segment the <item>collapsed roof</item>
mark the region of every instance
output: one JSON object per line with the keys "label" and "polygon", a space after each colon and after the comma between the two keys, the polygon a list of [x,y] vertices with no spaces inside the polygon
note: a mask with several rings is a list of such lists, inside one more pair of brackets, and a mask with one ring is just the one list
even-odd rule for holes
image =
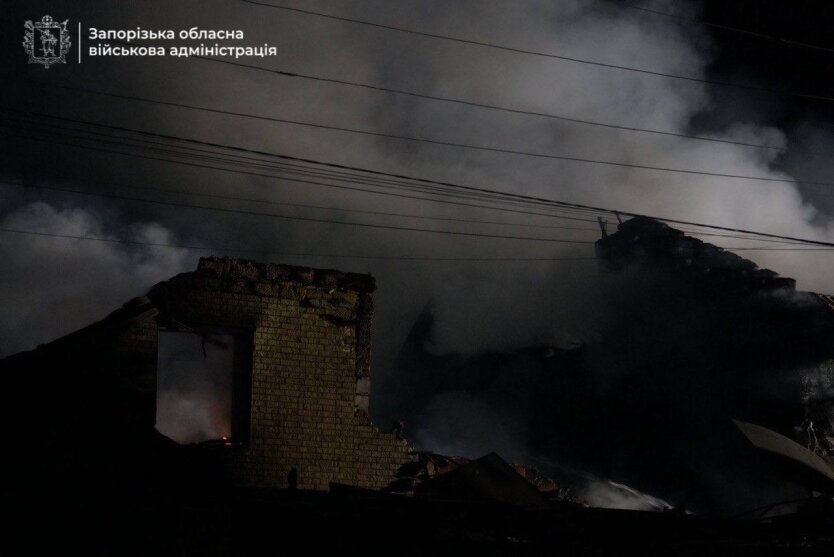
{"label": "collapsed roof", "polygon": [[772,270],[759,268],[755,263],[722,248],[690,236],[660,221],[646,217],[636,217],[619,224],[616,233],[604,237],[596,242],[596,252],[598,257],[616,266],[642,260],[675,268],[695,276],[698,281],[709,283],[725,291],[735,293],[762,290],[795,289],[796,284],[794,279],[780,276]]}

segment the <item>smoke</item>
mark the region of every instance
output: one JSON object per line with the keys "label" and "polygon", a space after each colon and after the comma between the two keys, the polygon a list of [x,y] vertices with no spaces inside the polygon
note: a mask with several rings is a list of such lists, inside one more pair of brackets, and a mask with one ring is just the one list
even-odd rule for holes
{"label": "smoke", "polygon": [[[601,277],[593,291],[608,311],[593,335],[573,344],[542,343],[468,355],[438,352],[434,315],[444,310],[427,308],[416,321],[399,354],[400,388],[394,401],[418,447],[474,457],[493,449],[509,459],[533,464],[562,481],[567,471],[576,470],[660,497],[671,504],[707,514],[740,512],[766,503],[801,496],[801,491],[768,459],[759,458],[731,423],[738,416],[789,433],[802,421],[807,389],[824,385],[829,366],[817,363],[831,355],[832,318],[805,294],[717,295],[710,287],[661,265],[636,266]],[[818,378],[806,370],[819,365]],[[568,478],[567,485],[584,485]]]}
{"label": "smoke", "polygon": [[[787,147],[788,157],[774,151],[625,132],[283,77],[195,60],[157,60],[151,65],[132,60],[83,64],[57,78],[70,84],[259,114],[479,145],[658,166],[778,178],[806,175],[823,138],[801,129],[781,130],[758,123],[756,110],[738,112],[743,119],[721,112],[726,103],[760,105],[754,97],[697,83],[441,41],[276,10],[219,1],[159,14],[139,6],[115,9],[98,1],[80,2],[68,16],[102,29],[130,22],[147,27],[242,28],[248,41],[278,43],[280,57],[263,63],[281,69],[592,120]],[[228,117],[67,92],[55,95],[42,83],[52,109],[112,123],[301,156],[648,213],[817,238],[832,237],[819,190],[798,191],[794,185],[684,175],[480,152]],[[467,353],[540,341],[575,330],[588,336],[605,311],[594,303],[595,266],[583,261],[555,263],[390,263],[343,259],[279,257],[288,262],[372,272],[380,281],[378,321],[387,338],[377,341],[376,378],[391,381],[392,359],[411,319],[431,296],[438,302],[437,342],[444,350]],[[718,47],[705,31],[594,0],[562,2],[446,2],[396,3],[369,0],[346,5],[323,1],[304,4],[311,9],[529,49],[695,77],[706,77]],[[134,205],[128,210],[165,224],[180,236],[211,243],[277,251],[495,257],[591,256],[590,246],[443,237],[237,217]],[[385,198],[215,172],[113,156],[106,166],[80,149],[61,148],[62,171],[113,189],[121,182],[175,187],[182,190],[251,196],[334,206],[544,224],[576,223]],[[754,252],[755,261],[795,277],[804,288],[826,290],[828,272],[824,262],[806,253]],[[526,231],[575,240],[593,241],[599,236],[591,222],[586,230]],[[674,4],[676,13],[699,13],[698,2]],[[510,233],[524,228],[471,226],[466,229]],[[376,218],[386,223],[413,224],[420,221]],[[132,170],[129,181],[119,169],[129,164]],[[728,247],[750,242],[720,239]],[[465,227],[439,222],[438,228]]]}
{"label": "smoke", "polygon": [[[76,3],[62,15],[98,28],[241,28],[250,44],[277,43],[281,56],[258,65],[572,117],[786,148],[786,152],[627,132],[374,92],[235,68],[198,60],[99,60],[54,71],[31,72],[38,94],[15,82],[1,94],[29,108],[274,152],[669,217],[827,240],[834,239],[831,202],[819,188],[552,160],[392,140],[203,113],[50,89],[57,83],[277,117],[469,144],[653,166],[786,179],[833,175],[825,153],[831,136],[812,124],[782,129],[767,125],[767,105],[743,91],[448,42],[220,0],[182,3],[162,11],[90,0]],[[773,392],[772,383],[751,374],[726,378],[718,370],[702,378],[689,368],[653,369],[644,376],[616,357],[624,352],[641,364],[639,346],[651,355],[667,340],[683,355],[704,355],[702,343],[678,341],[686,335],[710,335],[709,319],[686,319],[651,302],[639,276],[612,284],[593,261],[490,263],[460,262],[394,262],[275,255],[282,262],[374,273],[377,281],[371,413],[382,425],[406,413],[410,430],[422,443],[450,452],[478,452],[489,446],[514,455],[534,454],[531,444],[601,466],[601,477],[640,475],[616,462],[672,418],[693,435],[707,435],[741,397],[724,399],[725,386]],[[352,208],[535,224],[579,224],[588,230],[548,230],[432,222],[438,228],[529,234],[590,242],[586,245],[465,238],[309,224],[124,203],[96,204],[45,193],[39,204],[19,197],[2,206],[4,224],[123,238],[162,238],[275,252],[357,253],[449,257],[591,257],[596,224],[506,214],[346,192],[52,146],[49,170],[82,184],[117,190],[120,183],[176,188],[185,193],[204,192]],[[464,0],[391,3],[383,0],[339,3],[323,1],[305,3],[305,8],[438,33],[697,78],[706,78],[720,47],[705,31],[594,0],[510,2]],[[0,319],[4,354],[35,345],[90,322],[162,278],[193,267],[197,253],[4,235],[0,295],[7,310]],[[431,353],[471,362],[466,380],[448,359],[429,361],[452,376],[429,383],[411,376],[396,358],[411,326],[428,299],[436,300]],[[808,252],[744,252],[760,265],[797,279],[800,289],[829,290],[829,262]],[[4,166],[27,175],[40,176],[44,145],[23,140],[24,150],[9,140],[0,152]],[[573,350],[541,356],[567,339],[604,347],[579,366]],[[533,438],[526,419],[552,415],[555,406],[559,419],[538,430],[551,441]],[[502,353],[502,368],[488,378],[478,374]],[[708,238],[725,247],[760,245],[746,240]],[[676,13],[699,13],[698,2],[675,2]],[[32,18],[30,5],[9,12],[12,22]],[[668,473],[656,481],[667,493],[677,489]],[[422,221],[376,217],[375,222],[412,225]],[[314,215],[364,220],[332,210]],[[691,451],[669,456],[694,460],[700,456]],[[623,433],[625,440],[609,444],[606,439]],[[540,346],[544,352],[523,352],[527,346]]]}
{"label": "smoke", "polygon": [[630,510],[662,512],[673,509],[672,505],[661,499],[640,492],[625,485],[614,482],[595,480],[590,483],[581,496],[590,506],[595,507]]}
{"label": "smoke", "polygon": [[528,441],[523,437],[527,426],[503,406],[492,404],[490,400],[481,393],[474,395],[463,392],[441,392],[430,401],[416,420],[417,427],[410,439],[416,446],[426,448],[441,454],[462,455],[474,458],[481,456],[500,447],[502,457],[512,462],[524,462],[527,456]]}
{"label": "smoke", "polygon": [[234,337],[229,335],[212,335],[213,342],[206,342],[197,334],[180,332],[160,332],[159,345],[157,386],[157,410],[156,429],[178,443],[191,443],[230,437],[231,431],[233,353]]}
{"label": "smoke", "polygon": [[[150,285],[193,265],[184,251],[146,247],[133,247],[116,243],[61,239],[47,236],[24,236],[16,234],[2,234],[0,238],[0,289],[3,293],[3,316],[0,321],[0,354],[7,355],[47,342],[102,318],[129,299],[143,293]],[[105,210],[93,212],[83,208],[61,207],[38,201],[23,205],[8,213],[0,221],[0,228],[75,236],[93,236],[112,240],[125,239],[151,243],[167,243],[173,239],[170,231],[156,222],[123,223],[120,235],[113,234],[105,223],[114,213]]]}

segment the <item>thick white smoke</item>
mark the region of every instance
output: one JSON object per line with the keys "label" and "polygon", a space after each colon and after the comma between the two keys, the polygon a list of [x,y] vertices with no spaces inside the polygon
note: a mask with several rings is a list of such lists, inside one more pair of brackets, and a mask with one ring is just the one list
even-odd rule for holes
{"label": "thick white smoke", "polygon": [[[400,96],[231,67],[193,59],[83,64],[65,77],[69,84],[261,115],[447,141],[632,164],[781,179],[829,177],[829,161],[820,157],[831,137],[812,126],[785,131],[762,125],[753,108],[740,120],[726,106],[759,106],[754,93],[438,40],[221,0],[190,2],[150,14],[141,3],[118,7],[91,0],[77,3],[78,14],[67,14],[103,29],[135,24],[148,28],[241,28],[251,44],[277,43],[281,55],[260,65],[279,69],[604,122],[763,144],[788,149],[782,158],[777,151],[612,130]],[[831,205],[820,201],[819,191],[787,183],[744,180],[560,161],[399,141],[69,93],[58,103],[92,120],[322,160],[636,212],[832,241]],[[397,416],[400,379],[393,360],[412,321],[430,297],[436,306],[435,351],[470,353],[576,338],[590,340],[612,316],[599,294],[599,271],[592,260],[539,263],[420,263],[275,256],[283,262],[372,272],[377,279],[372,412],[382,424]],[[322,0],[304,3],[307,9],[578,58],[703,79],[718,47],[705,31],[594,0],[508,2],[476,0],[408,2],[377,0],[345,3]],[[68,210],[42,204],[3,207],[5,224],[124,237],[189,238],[201,242],[277,251],[441,256],[524,257],[592,256],[597,230],[531,232],[546,236],[588,241],[588,246],[492,240],[361,229],[145,207],[140,216],[119,212],[112,227],[107,206],[86,207],[81,199]],[[161,249],[140,249],[4,235],[0,243],[7,263],[0,272],[5,311],[0,322],[4,354],[45,341],[89,322],[158,280],[194,266],[195,255]],[[561,221],[421,203],[116,157],[100,160],[79,155],[74,170],[102,187],[123,182],[352,208],[547,224]],[[819,252],[757,251],[740,253],[797,281],[800,288],[830,292],[830,260]],[[421,436],[434,440],[450,405],[471,411],[461,423],[486,424],[500,422],[483,403],[468,396],[460,406],[443,395],[429,405]],[[725,247],[770,245],[740,239],[705,238]],[[675,2],[669,10],[698,13],[698,2]],[[510,427],[499,438],[515,452],[515,431]],[[693,120],[716,113],[709,128],[694,128]],[[472,230],[513,233],[518,227],[468,227]],[[398,218],[375,221],[411,225],[425,222]],[[460,447],[471,449],[477,442],[460,440]],[[464,438],[454,430],[443,439]]]}
{"label": "thick white smoke", "polygon": [[[780,171],[777,151],[612,130],[285,77],[198,60],[157,60],[153,75],[178,75],[163,82],[149,78],[149,68],[80,66],[68,79],[111,91],[289,119],[463,143],[634,164],[786,179],[820,173],[819,164],[804,164],[825,145],[826,134],[777,129],[727,116],[724,105],[757,104],[755,93],[433,39],[249,5],[245,6],[218,0],[206,7],[154,14],[137,5],[114,11],[98,2],[78,3],[101,29],[127,20],[148,28],[190,25],[243,28],[248,41],[277,43],[281,55],[260,65],[291,71],[592,120],[786,147],[791,165]],[[66,92],[61,102],[74,106],[91,105],[92,119],[287,154],[678,218],[815,238],[834,238],[825,218],[793,185],[649,171],[534,158],[383,139]],[[587,336],[597,316],[591,300],[576,301],[592,284],[595,269],[586,262],[510,264],[368,262],[345,259],[283,258],[289,262],[373,272],[380,281],[380,320],[396,339],[403,327],[388,326],[418,312],[430,295],[438,301],[438,347],[465,352],[550,338],[570,329]],[[323,1],[305,3],[307,9],[499,44],[702,79],[717,49],[705,30],[594,0],[508,2],[442,1],[395,3],[373,0],[345,4]],[[527,256],[593,255],[590,246],[459,238],[412,233],[386,232],[159,209],[159,219],[184,236],[284,251],[455,256]],[[368,209],[551,224],[570,222],[507,215],[185,168],[144,162],[136,169],[134,182],[160,182],[184,189]],[[745,252],[757,262],[798,279],[801,288],[828,290],[828,260],[808,252]],[[592,241],[598,237],[591,223],[587,231],[529,231],[544,235]],[[710,129],[691,129],[693,117],[716,111],[726,117]],[[677,13],[698,13],[697,1],[666,6]],[[513,233],[525,228],[468,226],[481,231]],[[760,244],[744,240],[711,238],[728,247]],[[117,73],[121,79],[100,84],[102,71]],[[383,222],[412,225],[426,222],[377,218]],[[786,130],[797,145],[786,143]],[[126,181],[120,172],[112,182]]]}
{"label": "thick white smoke", "polygon": [[[151,285],[194,264],[182,250],[134,247],[122,244],[7,233],[0,235],[0,289],[3,293],[3,316],[0,320],[0,354],[5,356],[52,340],[104,317],[129,299],[142,294]],[[0,220],[0,228],[75,236],[91,236],[111,239],[126,238],[147,243],[169,243],[173,240],[170,232],[158,223],[140,222],[130,224],[117,231],[111,229],[106,221],[113,213],[91,211],[79,208],[58,208],[43,202],[32,202],[9,213]]]}

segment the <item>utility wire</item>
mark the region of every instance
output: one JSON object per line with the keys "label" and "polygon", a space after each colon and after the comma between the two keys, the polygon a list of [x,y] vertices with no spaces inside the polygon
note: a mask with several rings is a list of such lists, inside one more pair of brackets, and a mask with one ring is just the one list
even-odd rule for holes
{"label": "utility wire", "polygon": [[[156,137],[188,144],[206,145],[210,147],[230,150],[238,152],[252,153],[259,156],[316,163],[316,161],[261,151],[257,151],[228,145],[204,142],[197,140],[142,131],[129,128],[123,128],[90,122],[74,121],[74,123],[108,129],[112,129],[121,132],[132,133],[142,136]],[[386,173],[382,173],[366,169],[361,170],[370,174],[392,176],[399,179],[406,179],[422,184],[446,186],[471,192],[475,192],[479,195],[485,194],[499,197],[504,201],[519,199],[534,203],[551,202],[547,199],[527,196],[494,190],[486,190],[482,188],[472,188],[451,183]],[[359,170],[354,167],[329,163],[320,163],[326,166],[335,168]],[[44,117],[66,121],[66,118],[48,115],[44,115]],[[560,207],[582,210],[582,207],[571,207],[565,204],[560,204]],[[28,132],[28,127],[23,129]]]}
{"label": "utility wire", "polygon": [[547,261],[585,261],[596,260],[596,257],[563,257],[541,258],[502,257],[494,258],[458,257],[404,256],[349,254],[282,252],[236,248],[232,247],[218,247],[150,242],[91,236],[70,235],[8,228],[0,228],[0,233],[24,235],[101,242],[141,246],[170,248],[194,250],[260,254],[265,255],[356,259],[411,261],[449,261],[472,262],[524,262]]}
{"label": "utility wire", "polygon": [[[143,137],[136,138],[117,135],[116,136],[84,129],[84,133],[108,139],[95,139],[86,136],[70,135],[69,137],[115,144],[130,147],[141,147],[148,151],[173,154],[183,158],[227,162],[232,162],[248,168],[265,168],[293,174],[331,178],[349,182],[358,180],[376,186],[383,186],[412,191],[419,191],[436,195],[460,197],[471,197],[476,195],[478,199],[499,200],[507,202],[506,198],[496,195],[470,192],[464,193],[450,193],[450,189],[429,184],[417,184],[412,182],[349,174],[347,179],[342,171],[323,171],[311,172],[309,168],[287,163],[279,163],[258,158],[247,157],[243,155],[223,153],[217,151],[201,149],[185,145],[174,146],[187,152],[171,149],[171,144],[147,139]],[[44,133],[54,136],[68,136],[67,134],[56,133],[55,130],[69,130],[77,133],[79,129],[50,124]],[[25,133],[37,132],[36,126],[45,124],[33,119],[16,128]],[[151,148],[144,144],[164,146],[164,149]],[[209,154],[207,155],[194,155],[193,152]],[[509,200],[515,204],[520,201]]]}
{"label": "utility wire", "polygon": [[[191,195],[218,199],[271,204],[279,206],[286,206],[341,211],[364,214],[373,214],[377,215],[459,222],[542,228],[548,228],[591,231],[597,231],[599,227],[570,227],[554,225],[546,225],[511,223],[496,221],[483,221],[466,219],[444,218],[421,215],[347,209],[343,209],[332,207],[293,203],[274,202],[267,200],[237,197],[233,196],[205,194],[160,188],[119,185],[118,187],[143,191],[152,191],[171,194]],[[741,239],[763,242],[786,244],[801,244],[801,242],[790,242],[747,235],[712,233],[683,229],[688,233],[697,235]],[[53,186],[45,186],[9,181],[14,185],[18,185],[22,187],[68,192],[75,192],[78,190],[70,190]],[[50,138],[55,136],[54,130],[49,132]],[[555,218],[571,218],[559,216],[554,215]],[[551,215],[542,213],[541,215],[549,216]],[[590,219],[575,219],[579,220],[592,220]]]}
{"label": "utility wire", "polygon": [[[576,227],[528,223],[516,223],[501,221],[489,221],[473,219],[442,217],[436,217],[419,214],[364,210],[298,203],[292,203],[236,196],[203,193],[152,187],[117,184],[119,188],[179,195],[187,195],[206,198],[281,206],[373,215],[429,220],[466,223],[551,229],[577,230],[592,232],[598,231],[598,227]],[[776,240],[746,235],[715,233],[707,233],[695,230],[683,230],[686,232],[698,235],[752,240],[762,242],[791,243]],[[62,188],[55,186],[39,185],[7,179],[8,184],[31,189],[38,189],[78,194],[78,190]],[[544,216],[551,216],[547,213],[540,213]],[[54,131],[49,133],[54,136]]]}
{"label": "utility wire", "polygon": [[[129,132],[147,136],[165,138],[173,140],[212,146],[220,148],[303,162],[367,173],[442,185],[463,190],[502,195],[511,198],[543,203],[552,206],[580,209],[624,216],[649,218],[670,223],[724,231],[799,242],[815,245],[834,247],[834,243],[804,238],[781,235],[739,228],[690,221],[577,203],[563,201],[496,190],[427,179],[341,164],[248,149],[240,147],[207,142],[186,138],[102,124],[77,121],[98,127]],[[64,118],[47,115],[47,117],[68,120]]]}
{"label": "utility wire", "polygon": [[[246,68],[257,69],[287,77],[330,83],[430,100],[450,103],[515,114],[525,115],[563,121],[571,123],[624,131],[659,135],[663,136],[763,149],[783,152],[787,149],[776,146],[697,135],[609,123],[554,114],[520,109],[460,99],[420,93],[399,89],[378,86],[352,81],[328,78],[293,72],[289,72],[206,57],[197,57],[204,60],[227,63]],[[268,117],[166,101],[162,101],[131,95],[121,94],[74,86],[55,84],[57,88],[122,99],[149,102],[222,114],[269,120]]]}
{"label": "utility wire", "polygon": [[723,233],[710,233],[695,229],[689,229],[682,227],[678,227],[679,230],[690,236],[719,237],[724,238],[743,239],[747,240],[788,245],[805,245],[805,242],[788,241],[766,238],[762,238],[750,235]]}
{"label": "utility wire", "polygon": [[[418,142],[441,146],[489,152],[555,160],[585,164],[689,175],[693,175],[733,179],[738,180],[834,187],[834,183],[818,181],[789,179],[698,170],[656,166],[571,156],[532,152],[512,149],[475,145],[434,139],[400,135],[285,119],[274,118],[273,121],[307,127],[414,142]],[[72,119],[44,113],[29,112],[30,115],[135,133],[169,138],[176,137],[163,134],[155,134],[125,127],[104,125],[99,123]],[[179,141],[202,143],[228,149],[240,149],[221,144],[200,141],[178,137]],[[14,112],[21,111],[5,108]],[[262,155],[269,153],[257,152]]]}
{"label": "utility wire", "polygon": [[801,248],[779,247],[742,246],[740,247],[728,247],[723,249],[737,251],[790,251],[794,252],[799,251],[830,251],[834,248],[830,247],[815,247]]}
{"label": "utility wire", "polygon": [[702,25],[747,36],[770,41],[783,45],[807,48],[827,52],[834,52],[834,48],[816,45],[804,42],[787,39],[783,37],[766,34],[761,32],[753,31],[732,26],[708,21],[698,18],[683,16],[655,9],[652,9],[633,4],[621,4],[621,7],[635,10],[675,20],[684,24],[689,24]]}
{"label": "utility wire", "polygon": [[[302,252],[283,252],[249,249],[225,246],[209,246],[152,242],[81,235],[72,235],[1,227],[0,233],[53,238],[88,241],[139,246],[219,252],[286,256],[376,260],[451,262],[544,262],[567,261],[595,261],[598,257],[573,257],[569,256],[544,258],[500,257],[483,258],[479,257],[447,257],[345,254]],[[832,248],[813,248],[811,249],[794,249],[791,251],[830,251]],[[777,250],[781,248],[760,248],[764,250]],[[731,249],[757,249],[739,247]]]}
{"label": "utility wire", "polygon": [[701,78],[614,64],[519,48],[487,42],[422,31],[378,23],[304,9],[249,0],[240,0],[245,3],[343,22],[356,24],[413,35],[471,45],[521,54],[560,60],[569,62],[638,73],[642,74],[687,81],[770,94],[774,95],[824,101],[834,101],[834,98],[821,96],[782,91],[752,85],[705,79]]}
{"label": "utility wire", "polygon": [[[126,154],[121,152],[117,151],[110,151],[121,154]],[[222,170],[226,170],[228,169],[218,168],[216,169]],[[726,235],[722,234],[719,236],[732,236],[730,235]],[[168,160],[166,159],[154,159],[157,160]],[[627,213],[621,212],[618,213],[622,214],[626,214]],[[153,158],[151,157],[141,157],[144,158]],[[745,237],[739,236],[736,237],[744,238]],[[169,161],[172,162],[180,162],[178,161]],[[207,167],[210,168],[217,168],[215,167]],[[266,176],[269,177],[274,177],[272,176]],[[565,217],[560,217],[563,218],[567,218]],[[747,238],[750,239],[754,239],[752,238]],[[731,237],[735,237],[737,236],[733,236]],[[697,224],[700,225],[700,223]],[[651,217],[654,218],[656,217]],[[706,233],[701,233],[704,234]],[[710,234],[705,234],[708,235]]]}
{"label": "utility wire", "polygon": [[[470,206],[494,210],[498,210],[543,216],[560,219],[564,219],[593,222],[597,220],[564,216],[563,214],[545,213],[525,211],[513,211],[515,210],[490,206],[467,204],[458,204],[465,206]],[[287,165],[295,169],[301,169],[304,171],[298,170],[293,170],[293,172],[301,172],[302,175],[306,175],[308,167],[287,163],[272,163],[276,166],[280,166],[282,171],[286,171],[282,165]],[[563,207],[558,209],[552,208],[553,211],[587,213],[588,211],[584,209],[568,207]],[[49,137],[53,138],[57,135],[63,135],[55,133],[55,129],[69,129],[73,131],[78,131],[73,128],[63,128],[62,126],[50,125],[48,132]],[[348,174],[351,178],[346,181],[350,182],[354,182],[353,178],[356,177],[360,183],[368,182],[371,178],[367,176],[363,176],[356,174]],[[218,152],[187,147],[181,147],[184,149],[192,150],[204,153],[211,153],[216,155]],[[212,157],[212,160],[219,160],[225,163],[239,164],[236,157],[232,162],[220,157]],[[167,143],[146,140],[142,139],[137,139],[134,141],[147,141],[154,145],[162,145],[169,147]],[[26,127],[20,129],[28,134],[33,130],[33,124],[27,123]],[[108,138],[121,138],[121,136],[115,136],[94,132],[88,132],[98,136],[101,135]],[[332,186],[332,185],[319,182],[315,182],[303,180],[299,182],[319,185]],[[441,200],[423,198],[414,196],[404,196],[412,199],[416,199],[430,201],[439,201]],[[171,150],[161,150],[157,149],[158,152],[172,153],[179,156],[183,156],[179,152]],[[750,238],[745,236],[739,236],[723,234],[710,234],[702,233],[708,235],[727,236],[745,238]],[[132,153],[126,153],[122,151],[107,151],[130,156],[136,156]],[[345,181],[341,175],[335,177],[332,175],[327,175],[328,178]],[[397,186],[410,183],[397,180],[391,183]],[[521,201],[503,199],[505,203],[522,203]],[[372,190],[359,189],[359,191],[374,193],[385,193]],[[247,160],[253,160],[264,163],[263,159],[244,157]],[[440,195],[441,191],[432,190],[430,195]],[[181,161],[171,161],[168,159],[159,159],[155,158],[152,160],[163,160],[167,162],[176,162],[181,163]],[[298,180],[293,180],[282,177],[275,177],[275,178],[288,181],[300,181]],[[82,145],[66,143],[61,144],[81,147]],[[118,142],[108,142],[122,145],[135,146]],[[310,173],[309,175],[317,176],[317,173]],[[525,202],[523,203],[530,204],[539,202]],[[453,195],[446,192],[442,193],[446,195]],[[499,199],[490,197],[488,200]],[[266,167],[272,169],[272,166]],[[349,188],[353,190],[358,188]],[[80,137],[78,136],[70,136],[73,137]]]}
{"label": "utility wire", "polygon": [[[805,242],[784,242],[784,241],[766,238],[762,238],[729,234],[708,233],[697,231],[690,231],[691,234],[706,236],[716,236],[740,239],[745,239],[763,242],[777,242],[781,244],[805,244]],[[42,189],[51,189],[59,191],[65,191],[71,193],[83,193],[76,190],[72,190],[53,187],[45,187]],[[746,249],[749,249],[745,247],[734,248],[726,248],[735,250]],[[156,159],[159,160],[166,160],[164,159]],[[626,214],[621,212],[620,212],[620,214]]]}
{"label": "utility wire", "polygon": [[345,221],[265,212],[212,206],[134,197],[108,193],[65,189],[61,191],[83,195],[99,197],[109,199],[188,209],[203,210],[250,216],[264,217],[305,222],[328,224],[377,229],[426,233],[470,237],[496,239],[577,244],[594,244],[594,241],[575,240],[560,238],[549,238],[525,236],[514,236],[473,232],[432,229],[361,222]]}
{"label": "utility wire", "polygon": [[[210,194],[152,187],[117,184],[118,188],[207,198],[229,201],[237,201],[287,207],[311,209],[402,218],[473,224],[481,224],[535,228],[573,230],[598,232],[599,227],[578,227],[525,223],[510,223],[499,221],[488,221],[472,219],[441,217],[403,213],[344,208],[321,205],[285,202],[253,198],[215,194]],[[12,185],[28,189],[36,189],[67,193],[86,194],[86,191],[55,186],[43,185],[16,180],[4,179],[0,185]]]}
{"label": "utility wire", "polygon": [[[478,208],[503,212],[585,222],[597,222],[596,220],[562,215],[549,212],[529,211],[487,205],[483,205],[443,199],[429,198],[417,196],[323,182],[248,171],[243,171],[222,167],[188,162],[177,158],[171,159],[91,146],[90,145],[54,140],[55,135],[63,135],[52,132],[47,139],[31,138],[40,141],[50,141],[56,144],[87,149],[92,151],[129,156],[137,158],[167,162],[189,166],[197,168],[214,170],[257,177],[268,178],[294,183],[307,184],[351,191],[381,195],[399,198],[410,199],[458,206]],[[547,207],[554,211],[582,211],[581,209],[563,208],[548,205]],[[25,133],[31,133],[33,130],[21,129]],[[238,162],[233,160],[227,162],[234,165]],[[495,202],[490,198],[486,198],[487,201]],[[440,195],[440,193],[431,193],[431,195]],[[504,202],[513,202],[512,198]],[[451,193],[447,195],[455,195]]]}
{"label": "utility wire", "polygon": [[[308,166],[272,161],[235,154],[221,153],[217,151],[177,145],[177,150],[171,148],[172,144],[140,138],[129,138],[127,143],[124,136],[82,130],[87,134],[94,135],[95,139],[83,135],[61,134],[55,133],[56,129],[78,132],[78,128],[69,128],[58,125],[50,125],[48,130],[41,132],[53,136],[62,136],[132,147],[139,147],[147,151],[173,155],[190,160],[204,160],[214,162],[230,163],[247,168],[265,169],[309,177],[318,177],[350,183],[368,184],[374,186],[422,192],[437,196],[449,196],[468,199],[473,198],[494,202],[499,200],[505,203],[527,205],[531,203],[505,199],[501,196],[470,193],[451,193],[448,188],[418,184],[406,181],[388,179],[330,170],[312,169]],[[596,223],[593,219],[569,217],[564,217],[560,213],[581,211],[573,208],[552,209],[556,213],[536,213],[548,217]],[[36,121],[16,129],[31,134],[34,125],[43,125]],[[164,147],[162,148],[148,147],[147,144]],[[473,205],[477,207],[492,208],[487,206]],[[102,137],[107,139],[96,139]]]}
{"label": "utility wire", "polygon": [[[691,234],[706,236],[716,236],[739,239],[745,239],[753,241],[766,242],[772,242],[784,245],[804,245],[806,242],[795,242],[775,240],[764,238],[728,234],[702,233],[704,232],[690,231]],[[780,248],[764,248],[741,246],[719,248],[733,251],[746,250],[774,250]],[[98,195],[94,193],[55,187],[41,187],[44,189],[73,193],[91,195]],[[781,248],[790,251],[827,251],[831,248],[811,248],[807,249],[787,248]],[[32,186],[35,187],[40,187],[42,186]]]}
{"label": "utility wire", "polygon": [[[571,217],[560,214],[513,210],[489,206],[469,204],[461,204],[459,205],[480,207],[493,210],[501,210],[528,214],[532,214],[554,218],[581,221],[596,222],[596,220],[576,217]],[[582,209],[567,207],[550,207],[551,211],[562,212],[588,212]],[[445,195],[462,196],[477,195],[473,193],[466,193],[462,194],[458,193],[438,192],[432,191],[430,195]],[[60,126],[50,126],[49,132],[44,132],[54,141],[54,137],[64,135],[55,132],[55,128],[60,128]],[[341,187],[319,182],[304,180],[287,180],[333,187]],[[512,204],[519,203],[531,204],[532,202],[510,199],[508,200],[504,199],[503,202]],[[28,124],[25,128],[20,130],[27,134],[31,134],[33,130],[33,124]],[[133,156],[140,156],[133,153],[127,153],[123,151],[117,151],[105,150],[103,151]],[[89,148],[89,146],[72,143],[62,142],[57,142],[60,144]],[[154,157],[141,157],[170,162],[183,163],[179,160],[175,161]],[[363,188],[347,188],[353,190],[366,191],[376,193],[384,193],[374,190],[367,190]],[[412,196],[406,196],[410,198],[427,200],[432,201],[439,201],[441,200],[428,199]],[[182,156],[179,152],[174,152],[175,155]],[[283,176],[277,179],[286,180]],[[196,166],[205,167],[205,165],[193,165]],[[494,202],[490,197],[489,201]],[[224,159],[223,162],[229,162]],[[220,170],[228,170],[224,168]]]}

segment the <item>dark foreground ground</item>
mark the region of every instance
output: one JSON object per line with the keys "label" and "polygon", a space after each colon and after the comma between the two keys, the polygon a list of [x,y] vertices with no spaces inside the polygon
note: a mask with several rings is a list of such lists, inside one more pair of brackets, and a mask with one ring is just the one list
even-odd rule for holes
{"label": "dark foreground ground", "polygon": [[336,487],[330,493],[294,492],[279,490],[207,490],[137,496],[128,492],[101,493],[94,499],[70,501],[66,492],[60,499],[33,501],[13,512],[6,541],[14,540],[8,555],[80,553],[86,555],[429,555],[834,555],[834,516],[830,508],[807,509],[805,514],[764,521],[743,520],[707,520],[674,512],[656,513],[595,509],[558,505],[548,509],[528,509],[499,505],[429,501]]}

